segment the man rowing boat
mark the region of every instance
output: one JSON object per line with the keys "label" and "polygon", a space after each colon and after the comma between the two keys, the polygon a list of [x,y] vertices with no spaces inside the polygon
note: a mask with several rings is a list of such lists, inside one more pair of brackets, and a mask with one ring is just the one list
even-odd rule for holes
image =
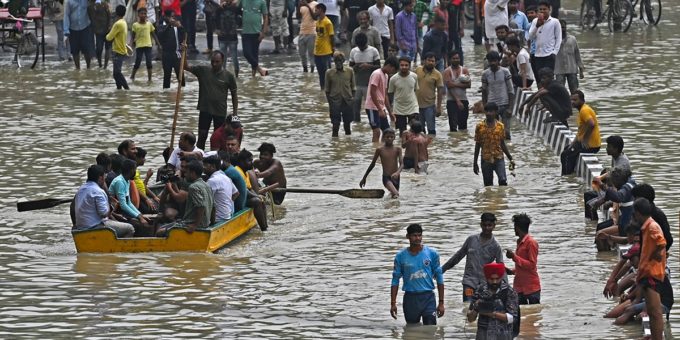
{"label": "man rowing boat", "polygon": [[[264,142],[257,150],[260,152],[259,159],[254,161],[255,173],[258,178],[262,178],[264,184],[268,186],[278,183],[280,188],[286,188],[287,181],[282,163],[277,159],[273,158],[274,153],[276,153],[276,149],[273,144]],[[286,193],[284,192],[272,192],[273,201],[277,205],[282,204]]]}

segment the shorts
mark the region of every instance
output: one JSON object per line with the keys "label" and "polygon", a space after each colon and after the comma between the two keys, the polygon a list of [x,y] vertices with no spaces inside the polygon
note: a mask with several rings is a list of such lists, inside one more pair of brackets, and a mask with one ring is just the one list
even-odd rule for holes
{"label": "shorts", "polygon": [[287,192],[272,192],[272,198],[275,204],[277,205],[281,205],[285,197],[286,193]]}
{"label": "shorts", "polygon": [[413,113],[415,114],[407,115],[396,115],[396,122],[395,124],[396,128],[400,131],[405,131],[407,128],[408,123],[413,119],[417,117],[418,113]]}
{"label": "shorts", "polygon": [[411,169],[415,168],[415,161],[413,158],[409,157],[404,157],[403,160],[403,169]]}
{"label": "shorts", "polygon": [[424,325],[436,325],[437,317],[435,295],[433,291],[427,291],[425,292],[406,292],[403,297],[403,311],[406,322],[410,324],[419,323],[421,318]]}
{"label": "shorts", "polygon": [[369,123],[372,129],[376,129],[381,128],[379,129],[383,131],[390,127],[389,122],[387,118],[387,116],[381,118],[377,110],[367,109],[366,108],[366,112],[368,117]]}
{"label": "shorts", "polygon": [[69,37],[69,42],[71,54],[75,55],[76,54],[82,53],[86,56],[94,56],[94,36],[90,25],[82,30],[70,30]]}
{"label": "shorts", "polygon": [[397,180],[392,179],[392,177],[387,175],[383,175],[382,177],[382,181],[384,186],[387,186],[387,183],[391,183],[390,182],[394,185],[397,190],[399,190],[400,184],[400,178],[395,179]]}
{"label": "shorts", "polygon": [[463,302],[470,302],[475,292],[475,289],[469,286],[463,285]]}
{"label": "shorts", "polygon": [[198,128],[199,131],[206,131],[210,129],[211,122],[213,125],[213,130],[215,130],[219,127],[223,125],[226,118],[225,116],[217,116],[213,115],[208,112],[204,111],[200,111],[199,117]]}

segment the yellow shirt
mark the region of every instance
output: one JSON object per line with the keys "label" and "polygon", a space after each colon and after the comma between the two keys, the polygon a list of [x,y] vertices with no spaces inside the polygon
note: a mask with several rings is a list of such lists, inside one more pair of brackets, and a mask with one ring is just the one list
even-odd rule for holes
{"label": "yellow shirt", "polygon": [[143,180],[142,181],[141,176],[139,170],[136,170],[135,176],[134,176],[133,180],[137,189],[142,197],[146,197],[146,187]]}
{"label": "yellow shirt", "polygon": [[243,178],[246,183],[246,187],[249,189],[252,189],[252,187],[251,183],[249,179],[249,175],[242,170],[239,166],[235,166],[235,168]]}
{"label": "yellow shirt", "polygon": [[136,48],[148,47],[152,47],[152,40],[151,35],[155,30],[154,26],[148,21],[143,24],[136,21],[132,26],[132,31],[135,35],[135,44]]}
{"label": "yellow shirt", "polygon": [[316,35],[317,35],[315,43],[314,54],[316,56],[322,56],[331,55],[333,52],[332,38],[334,34],[333,26],[329,18],[325,17],[322,19],[317,21],[316,26]]}
{"label": "yellow shirt", "polygon": [[[595,148],[601,146],[601,140],[599,126],[596,114],[592,108],[588,105],[584,104],[579,111],[576,121],[578,127],[576,139],[583,142],[589,148]],[[591,133],[590,137],[588,141],[583,141],[585,134],[587,122],[592,119],[594,123],[594,127]]]}
{"label": "yellow shirt", "polygon": [[112,41],[112,51],[121,55],[127,55],[127,49],[126,45],[127,37],[127,24],[124,19],[120,19],[114,23],[110,31],[106,36],[106,41]]}

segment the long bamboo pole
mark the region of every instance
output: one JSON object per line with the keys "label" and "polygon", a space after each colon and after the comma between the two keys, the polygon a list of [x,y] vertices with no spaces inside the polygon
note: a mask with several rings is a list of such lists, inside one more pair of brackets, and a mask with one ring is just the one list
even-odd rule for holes
{"label": "long bamboo pole", "polygon": [[174,138],[175,136],[180,102],[182,90],[182,85],[184,73],[184,67],[186,59],[186,51],[187,35],[186,31],[184,35],[183,44],[181,58],[179,69],[178,86],[176,96],[175,108],[174,112],[170,143],[170,148],[174,147]]}

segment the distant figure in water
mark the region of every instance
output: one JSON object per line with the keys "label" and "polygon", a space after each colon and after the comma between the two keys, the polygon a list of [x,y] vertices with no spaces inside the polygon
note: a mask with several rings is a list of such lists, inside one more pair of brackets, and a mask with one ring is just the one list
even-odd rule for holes
{"label": "distant figure in water", "polygon": [[391,198],[398,198],[399,196],[400,173],[403,167],[402,160],[402,148],[393,144],[396,134],[395,129],[389,128],[383,131],[383,140],[384,144],[376,149],[373,159],[366,172],[359,184],[362,189],[365,185],[367,177],[374,167],[379,156],[380,158],[383,169],[382,181],[384,186],[391,194]]}
{"label": "distant figure in water", "polygon": [[[255,172],[258,178],[262,178],[265,185],[269,186],[278,182],[280,188],[286,188],[287,181],[282,163],[278,159],[272,158],[276,152],[276,149],[274,145],[270,143],[262,143],[258,149],[260,158],[254,161],[254,166],[257,171]],[[284,192],[272,192],[273,201],[277,205],[282,204],[286,193]]]}
{"label": "distant figure in water", "polygon": [[410,130],[404,133],[404,137],[402,143],[404,150],[403,169],[415,169],[415,173],[423,173],[427,174],[429,155],[427,149],[433,138],[423,135],[423,126],[421,122],[417,120],[412,120]]}

